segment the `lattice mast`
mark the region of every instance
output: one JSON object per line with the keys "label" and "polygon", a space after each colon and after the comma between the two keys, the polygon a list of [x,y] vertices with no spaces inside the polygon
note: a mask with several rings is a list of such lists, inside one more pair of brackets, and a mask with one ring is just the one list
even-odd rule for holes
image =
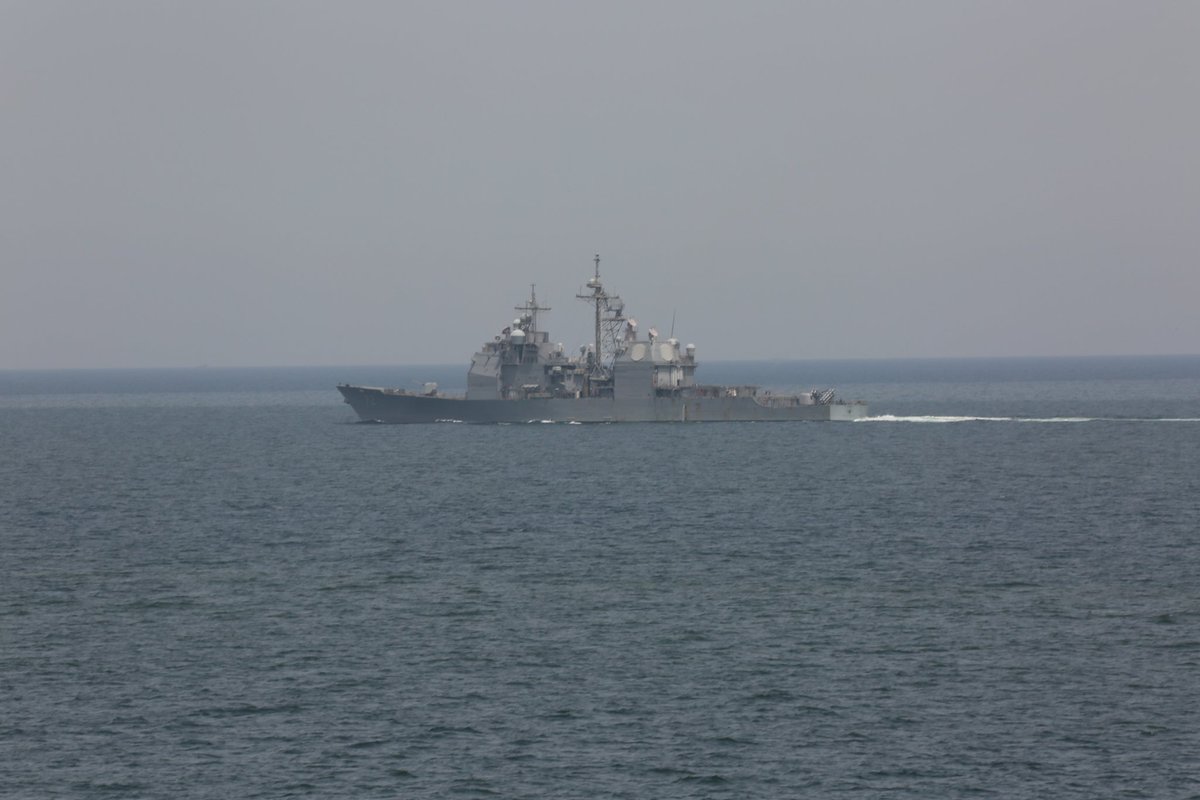
{"label": "lattice mast", "polygon": [[594,303],[594,347],[589,366],[589,374],[593,377],[598,377],[601,369],[601,320],[602,308],[605,296],[599,274],[600,255],[596,254],[594,260],[595,270],[593,279],[589,280],[586,285],[593,292],[589,294],[576,294],[577,298],[590,303]]}
{"label": "lattice mast", "polygon": [[578,293],[577,298],[594,305],[594,347],[589,372],[593,380],[607,378],[609,360],[615,357],[619,341],[626,319],[623,314],[624,304],[620,297],[606,293],[599,275],[600,255],[594,257],[594,277],[585,284],[591,290],[590,294]]}

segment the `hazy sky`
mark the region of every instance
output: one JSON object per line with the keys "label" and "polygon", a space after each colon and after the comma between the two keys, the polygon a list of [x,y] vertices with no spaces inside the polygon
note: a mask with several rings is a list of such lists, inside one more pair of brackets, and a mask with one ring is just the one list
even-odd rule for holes
{"label": "hazy sky", "polygon": [[0,368],[461,362],[502,327],[536,281],[553,337],[573,348],[589,338],[588,308],[573,298],[601,253],[603,276],[645,328],[654,323],[697,345],[699,359],[1200,353],[1200,3],[1196,2],[294,2],[69,2],[0,0]]}

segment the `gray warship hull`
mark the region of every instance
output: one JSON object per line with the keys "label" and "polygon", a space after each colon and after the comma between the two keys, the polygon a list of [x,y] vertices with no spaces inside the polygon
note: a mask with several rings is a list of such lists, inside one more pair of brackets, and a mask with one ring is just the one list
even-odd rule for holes
{"label": "gray warship hull", "polygon": [[854,420],[867,416],[866,403],[837,401],[832,389],[815,390],[793,395],[779,395],[750,386],[703,385],[696,382],[696,345],[682,345],[672,334],[664,339],[652,325],[643,339],[635,319],[626,315],[624,301],[604,289],[599,274],[599,255],[594,257],[595,273],[576,297],[593,307],[594,341],[572,356],[538,324],[539,313],[551,310],[538,302],[532,283],[529,301],[513,308],[522,314],[481,346],[471,359],[463,398],[438,393],[436,383],[426,383],[422,392],[342,384],[336,387],[363,422],[402,423],[464,422],[469,423],[508,423],[553,422],[565,423],[835,420]]}
{"label": "gray warship hull", "polygon": [[363,422],[398,423],[433,423],[437,422],[500,423],[556,422],[563,423],[753,421],[849,421],[867,417],[867,404],[860,402],[803,403],[791,396],[716,396],[689,394],[650,398],[615,398],[607,397],[503,399],[471,399],[413,394],[399,390],[342,384],[337,389]]}

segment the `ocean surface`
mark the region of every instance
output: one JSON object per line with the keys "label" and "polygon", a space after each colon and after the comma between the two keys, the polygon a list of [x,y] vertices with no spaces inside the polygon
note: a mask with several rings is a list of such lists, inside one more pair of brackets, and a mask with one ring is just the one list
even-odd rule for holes
{"label": "ocean surface", "polygon": [[411,387],[428,378],[461,389],[464,367],[0,372],[0,796],[18,798],[694,798],[1198,798],[1200,788],[1200,357],[707,363],[702,380],[786,388],[828,386],[873,404],[863,423],[361,426],[333,388],[340,381]]}

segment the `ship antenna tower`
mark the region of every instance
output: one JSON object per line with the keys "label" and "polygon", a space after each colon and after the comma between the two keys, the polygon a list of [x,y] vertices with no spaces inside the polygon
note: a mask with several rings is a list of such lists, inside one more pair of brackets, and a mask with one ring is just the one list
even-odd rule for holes
{"label": "ship antenna tower", "polygon": [[600,255],[594,257],[594,277],[585,284],[591,290],[590,294],[579,293],[576,297],[594,306],[594,350],[589,372],[593,380],[603,380],[608,376],[608,357],[615,357],[621,346],[620,333],[627,321],[624,315],[624,304],[619,296],[610,294],[604,290],[599,273]]}
{"label": "ship antenna tower", "polygon": [[597,368],[603,363],[602,350],[601,327],[602,298],[604,294],[599,274],[600,255],[596,253],[594,259],[594,280],[593,278],[595,301],[595,344],[594,357]]}
{"label": "ship antenna tower", "polygon": [[537,315],[539,311],[548,311],[552,310],[549,306],[539,306],[536,297],[536,285],[531,283],[531,291],[530,300],[525,304],[514,308],[516,311],[527,312],[530,317],[531,331],[538,331]]}
{"label": "ship antenna tower", "polygon": [[594,304],[594,349],[591,360],[589,373],[594,377],[599,377],[602,369],[602,356],[601,319],[602,311],[606,298],[600,278],[599,271],[600,255],[596,254],[594,258],[594,277],[585,285],[592,290],[590,294],[578,293],[577,298]]}

